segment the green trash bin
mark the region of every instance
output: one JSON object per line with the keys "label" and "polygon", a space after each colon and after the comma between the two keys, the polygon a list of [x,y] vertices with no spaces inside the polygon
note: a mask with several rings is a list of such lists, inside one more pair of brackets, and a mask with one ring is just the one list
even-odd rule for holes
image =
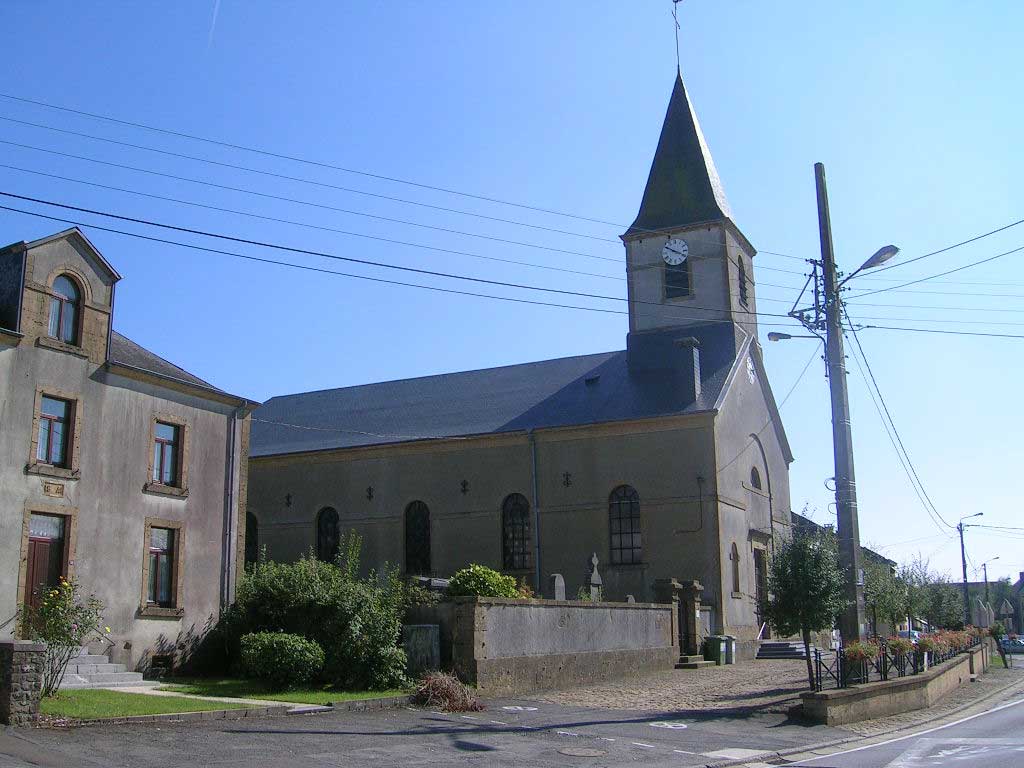
{"label": "green trash bin", "polygon": [[713,661],[718,665],[722,665],[726,663],[727,645],[727,639],[722,636],[712,635],[707,637],[705,641],[704,656],[706,660]]}

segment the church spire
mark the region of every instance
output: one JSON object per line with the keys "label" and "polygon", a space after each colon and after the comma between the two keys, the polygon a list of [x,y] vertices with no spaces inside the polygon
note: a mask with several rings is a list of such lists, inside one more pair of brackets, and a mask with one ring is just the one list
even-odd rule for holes
{"label": "church spire", "polygon": [[697,118],[688,98],[681,76],[678,72],[638,216],[625,236],[638,235],[646,231],[663,230],[732,217],[727,200]]}

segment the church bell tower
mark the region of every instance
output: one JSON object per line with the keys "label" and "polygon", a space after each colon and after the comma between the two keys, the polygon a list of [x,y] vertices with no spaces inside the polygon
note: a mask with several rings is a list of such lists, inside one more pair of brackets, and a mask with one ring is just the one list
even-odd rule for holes
{"label": "church bell tower", "polygon": [[[701,355],[724,359],[735,355],[746,334],[756,337],[756,300],[752,261],[756,251],[733,222],[724,190],[682,80],[677,75],[637,218],[622,237],[626,251],[629,310],[629,347],[631,369],[644,368],[668,346],[684,343],[701,348]],[[707,349],[709,343],[729,349]]]}

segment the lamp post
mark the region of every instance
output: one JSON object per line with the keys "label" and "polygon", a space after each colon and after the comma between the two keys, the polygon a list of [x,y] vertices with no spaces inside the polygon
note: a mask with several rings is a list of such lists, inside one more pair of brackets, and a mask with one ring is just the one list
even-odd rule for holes
{"label": "lamp post", "polygon": [[[809,260],[814,270],[807,283],[814,282],[814,306],[806,309],[794,309],[789,314],[797,319],[816,337],[825,341],[827,372],[830,385],[837,513],[840,562],[846,577],[845,595],[848,605],[840,617],[840,631],[844,645],[863,638],[865,624],[863,587],[852,439],[842,326],[843,311],[841,291],[844,284],[860,272],[879,266],[894,257],[900,251],[896,246],[888,245],[880,249],[844,280],[839,281],[833,246],[824,165],[816,162],[815,168],[821,260]],[[795,338],[791,334],[773,333],[767,337],[773,341]]]}
{"label": "lamp post", "polygon": [[960,518],[957,525],[957,529],[960,538],[960,542],[962,565],[963,589],[964,607],[964,623],[965,627],[971,623],[969,591],[964,539],[964,533],[965,525],[962,521],[985,515],[982,512],[977,513]]}
{"label": "lamp post", "polygon": [[984,575],[985,589],[985,601],[987,605],[989,602],[989,582],[987,574],[987,564],[1001,558],[998,556],[990,559],[982,563],[982,567]]}

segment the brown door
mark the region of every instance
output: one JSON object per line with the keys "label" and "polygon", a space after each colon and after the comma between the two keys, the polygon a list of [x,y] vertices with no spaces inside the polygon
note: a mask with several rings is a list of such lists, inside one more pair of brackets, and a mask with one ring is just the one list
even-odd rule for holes
{"label": "brown door", "polygon": [[57,585],[61,576],[66,575],[64,516],[32,514],[30,522],[30,533],[28,549],[25,603],[27,607],[38,608],[42,596],[47,589],[51,589]]}
{"label": "brown door", "polygon": [[754,553],[756,604],[756,615],[759,629],[764,626],[761,638],[767,640],[770,636],[770,628],[765,624],[766,606],[768,596],[767,581],[767,565],[764,549],[755,548]]}

